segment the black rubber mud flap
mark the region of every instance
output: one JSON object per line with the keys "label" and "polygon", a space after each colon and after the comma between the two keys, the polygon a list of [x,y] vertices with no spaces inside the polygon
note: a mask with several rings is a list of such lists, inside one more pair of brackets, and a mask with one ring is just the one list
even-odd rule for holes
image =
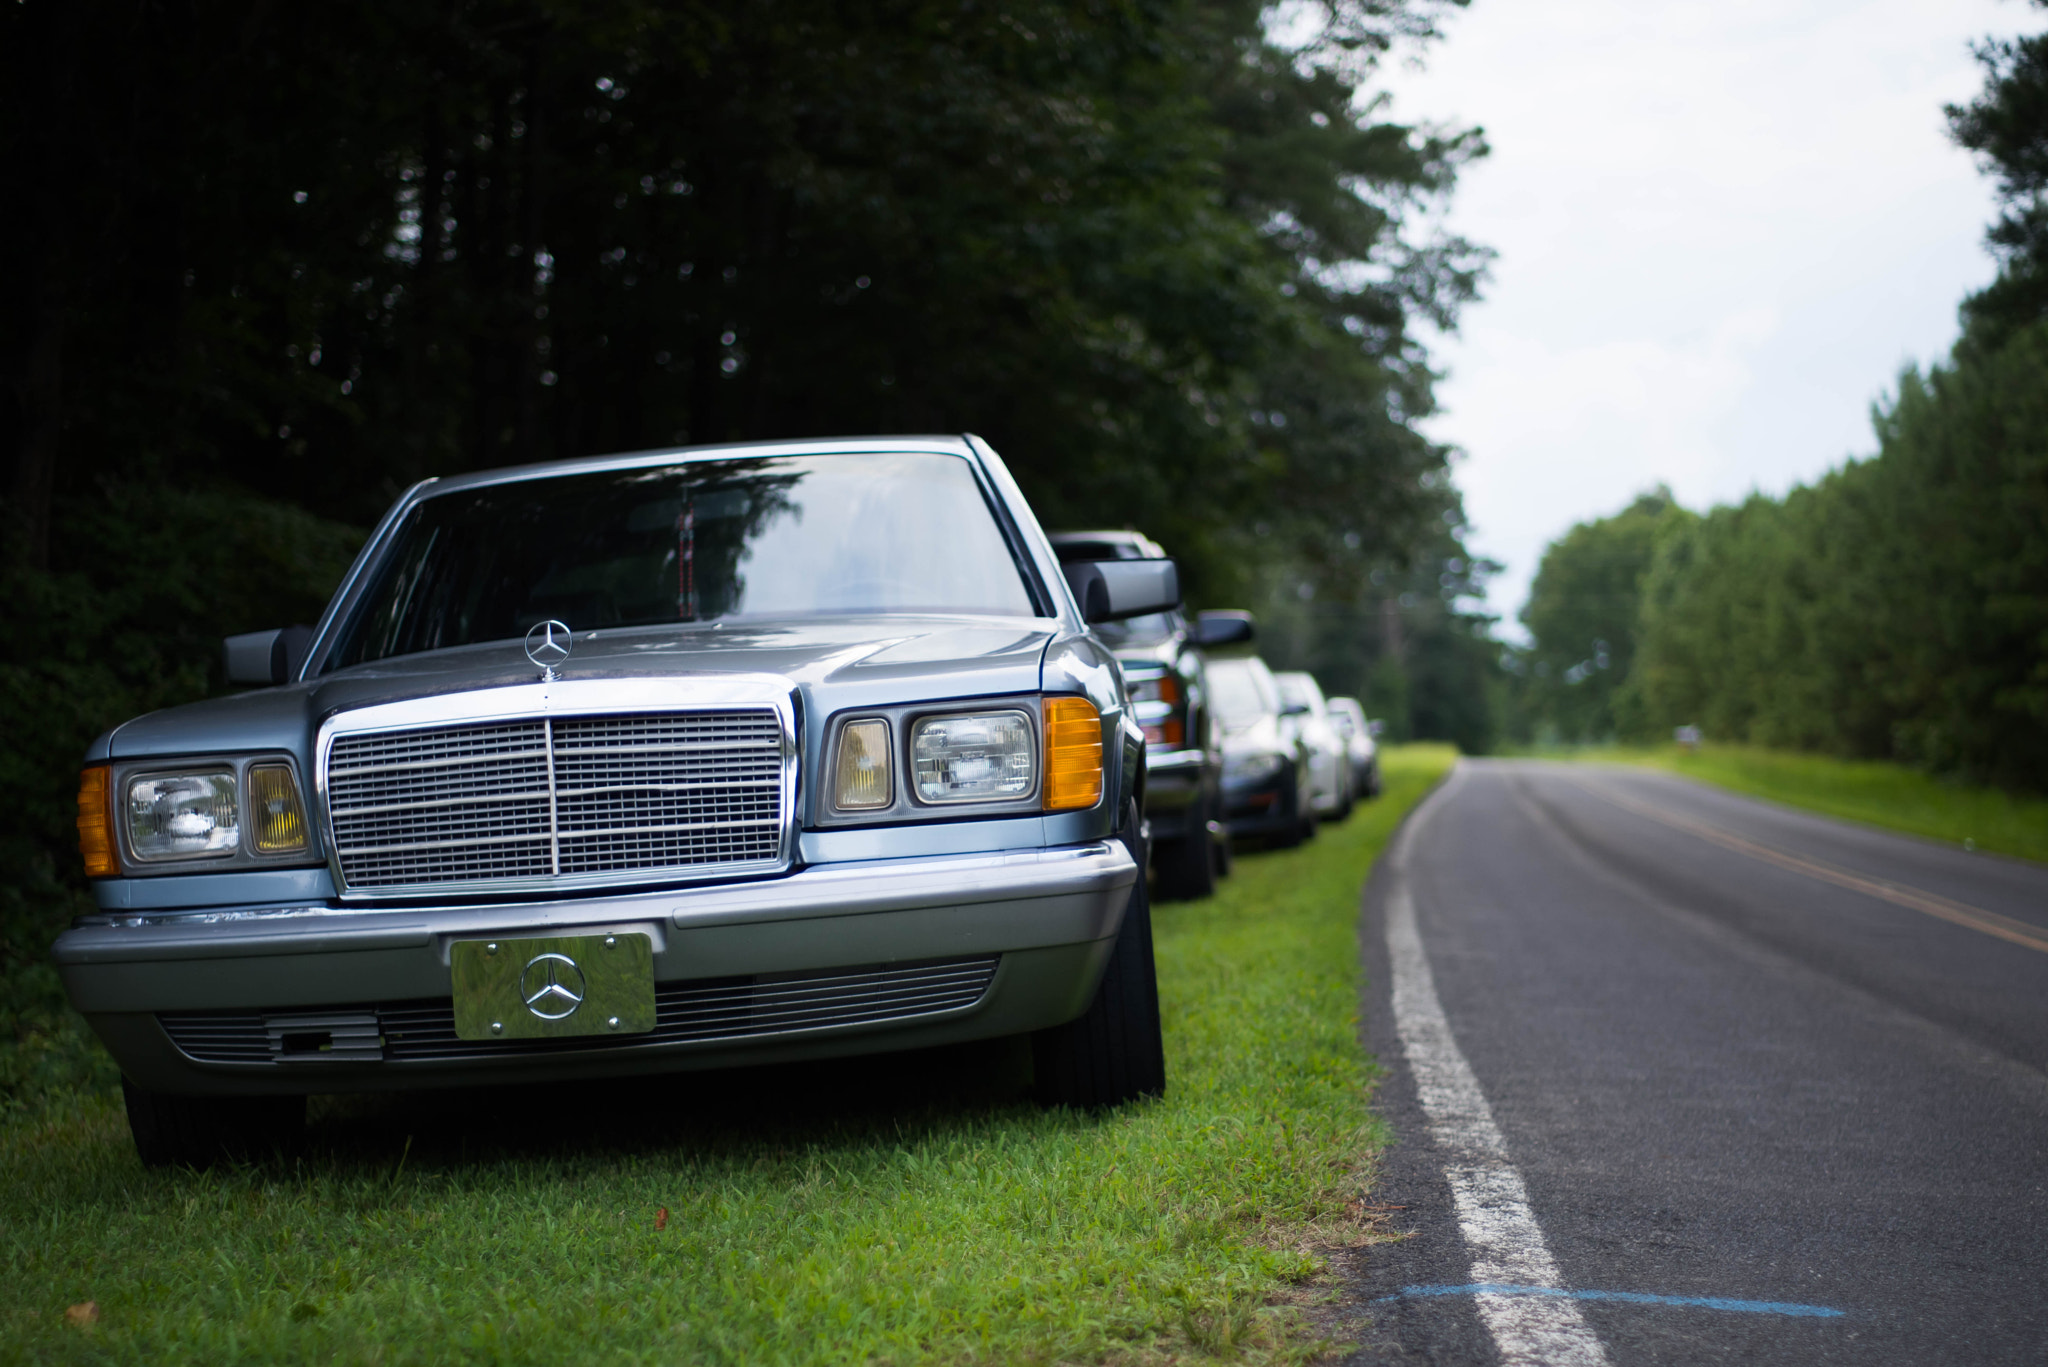
{"label": "black rubber mud flap", "polygon": [[305,1096],[263,1097],[201,1097],[164,1094],[141,1089],[124,1077],[122,1085],[128,1120],[139,1157],[146,1167],[186,1166],[203,1169],[224,1161],[258,1161],[290,1149],[302,1135],[306,1106]]}

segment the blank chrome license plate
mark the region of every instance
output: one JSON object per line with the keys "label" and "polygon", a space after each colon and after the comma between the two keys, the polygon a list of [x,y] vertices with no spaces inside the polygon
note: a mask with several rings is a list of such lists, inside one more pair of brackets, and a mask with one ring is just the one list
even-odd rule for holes
{"label": "blank chrome license plate", "polygon": [[456,941],[450,948],[455,1022],[458,1037],[470,1040],[546,1038],[644,1033],[656,1025],[650,937],[640,934],[601,935]]}

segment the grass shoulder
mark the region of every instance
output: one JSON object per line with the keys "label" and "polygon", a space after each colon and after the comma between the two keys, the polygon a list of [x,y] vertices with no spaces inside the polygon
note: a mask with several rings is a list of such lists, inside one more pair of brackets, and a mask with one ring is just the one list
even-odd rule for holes
{"label": "grass shoulder", "polygon": [[[1300,1361],[1316,1349],[1296,1301],[1321,1270],[1322,1250],[1375,1237],[1357,1198],[1382,1130],[1365,1105],[1370,1069],[1358,1038],[1357,904],[1362,881],[1398,822],[1454,759],[1448,748],[1403,747],[1385,753],[1386,794],[1299,851],[1244,855],[1216,898],[1154,907],[1170,1076],[1168,1096],[1105,1115],[1039,1111],[1024,1100],[1028,1054],[1008,1045],[606,1086],[318,1101],[308,1151],[290,1162],[203,1174],[143,1171],[130,1150],[117,1099],[101,1088],[49,1094],[0,1116],[0,1300],[0,1362],[798,1363]],[[95,1302],[97,1321],[73,1324],[66,1307]]]}
{"label": "grass shoulder", "polygon": [[1653,767],[1768,800],[1858,822],[1987,851],[2048,862],[2048,801],[1948,780],[1894,763],[1850,760],[1748,746],[1707,743],[1692,752],[1675,745],[1655,747],[1597,746],[1527,752],[1549,757]]}

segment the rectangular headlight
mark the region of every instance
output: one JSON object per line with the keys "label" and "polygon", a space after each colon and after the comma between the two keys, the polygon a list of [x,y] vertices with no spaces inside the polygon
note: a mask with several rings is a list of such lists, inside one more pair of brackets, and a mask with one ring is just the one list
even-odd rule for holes
{"label": "rectangular headlight", "polygon": [[305,850],[308,845],[308,829],[303,805],[291,766],[279,762],[251,765],[247,772],[248,794],[254,851],[260,855],[288,854]]}
{"label": "rectangular headlight", "polygon": [[138,859],[151,861],[228,856],[240,849],[240,823],[236,780],[232,769],[136,778],[128,783],[125,802],[130,852]]}
{"label": "rectangular headlight", "polygon": [[887,722],[879,719],[850,722],[841,731],[838,748],[833,805],[840,810],[870,810],[888,807],[893,799]]}
{"label": "rectangular headlight", "polygon": [[916,797],[922,802],[934,804],[1000,801],[1030,796],[1036,783],[1036,739],[1028,717],[1019,710],[926,718],[913,727],[911,747]]}

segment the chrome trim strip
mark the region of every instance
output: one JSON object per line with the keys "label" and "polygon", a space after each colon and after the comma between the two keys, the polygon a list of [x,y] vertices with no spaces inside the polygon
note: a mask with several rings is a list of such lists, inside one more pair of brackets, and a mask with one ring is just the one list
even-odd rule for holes
{"label": "chrome trim strip", "polygon": [[[800,747],[796,726],[797,694],[790,679],[768,673],[629,679],[568,679],[454,693],[375,705],[338,713],[322,721],[316,738],[312,813],[340,899],[349,903],[625,888],[636,886],[690,884],[785,872],[795,862],[801,819],[798,798]],[[726,710],[737,707],[772,708],[779,733],[781,828],[776,858],[563,876],[560,872],[561,835],[555,808],[552,732],[554,719],[642,714],[684,714]],[[550,845],[554,874],[544,877],[447,881],[358,889],[348,887],[333,835],[330,760],[337,738],[445,727],[481,726],[538,720],[549,737]],[[759,829],[765,822],[715,823],[724,827]],[[483,837],[474,843],[501,842],[515,837]],[[569,832],[568,839],[608,832]]]}
{"label": "chrome trim strip", "polygon": [[[549,834],[551,873],[555,878],[561,875],[559,818],[553,722],[552,717],[543,719],[543,730],[547,783],[546,788]],[[554,670],[548,672],[550,682],[554,680]],[[552,625],[547,629],[552,632]]]}

